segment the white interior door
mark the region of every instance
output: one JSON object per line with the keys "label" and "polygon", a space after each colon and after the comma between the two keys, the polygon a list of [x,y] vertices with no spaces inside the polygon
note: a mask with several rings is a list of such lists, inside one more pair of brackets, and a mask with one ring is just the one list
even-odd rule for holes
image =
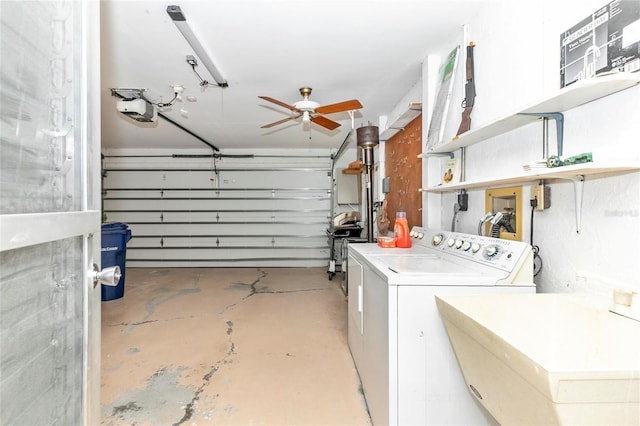
{"label": "white interior door", "polygon": [[2,53],[0,86],[0,424],[99,424],[100,360],[100,287],[94,285],[91,273],[93,264],[100,264],[100,221],[99,22],[99,2],[46,1],[42,2],[0,1],[0,49]]}

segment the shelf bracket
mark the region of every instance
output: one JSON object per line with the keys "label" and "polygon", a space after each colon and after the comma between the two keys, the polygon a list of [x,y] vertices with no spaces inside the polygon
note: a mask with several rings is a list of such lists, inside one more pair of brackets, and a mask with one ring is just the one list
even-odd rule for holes
{"label": "shelf bracket", "polygon": [[570,180],[573,184],[574,188],[575,204],[575,210],[576,232],[579,234],[581,230],[582,202],[583,198],[583,193],[585,177],[584,175],[580,175],[568,176],[551,176],[549,177]]}
{"label": "shelf bracket", "polygon": [[[545,179],[558,179],[572,181],[574,188],[574,190],[576,233],[580,234],[581,228],[582,205],[585,175],[583,174],[572,175],[560,174],[550,174],[545,176]],[[561,169],[561,167],[557,169]]]}
{"label": "shelf bracket", "polygon": [[557,140],[557,154],[560,158],[563,154],[563,138],[564,118],[563,114],[559,112],[554,112],[550,113],[519,113],[519,115],[524,115],[535,116],[543,118],[551,118],[556,120]]}
{"label": "shelf bracket", "polygon": [[576,233],[580,234],[581,226],[582,204],[584,184],[584,175],[579,175],[571,179],[574,187],[575,203],[576,227]]}

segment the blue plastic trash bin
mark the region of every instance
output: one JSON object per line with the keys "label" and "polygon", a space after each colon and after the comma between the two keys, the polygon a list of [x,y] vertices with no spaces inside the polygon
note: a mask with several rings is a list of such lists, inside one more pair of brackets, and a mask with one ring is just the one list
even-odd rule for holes
{"label": "blue plastic trash bin", "polygon": [[101,301],[107,301],[122,298],[124,294],[125,278],[126,244],[131,238],[131,231],[126,223],[117,222],[112,223],[103,224],[101,230],[102,241],[101,246],[101,258],[102,268],[119,265],[121,272],[121,278],[117,286],[110,286],[102,285],[101,290]]}

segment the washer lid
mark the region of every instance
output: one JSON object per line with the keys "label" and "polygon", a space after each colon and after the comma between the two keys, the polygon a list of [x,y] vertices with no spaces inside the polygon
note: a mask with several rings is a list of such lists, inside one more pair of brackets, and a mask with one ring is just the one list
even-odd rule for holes
{"label": "washer lid", "polygon": [[509,275],[503,271],[467,262],[462,265],[454,260],[431,254],[406,256],[402,255],[380,255],[367,257],[370,263],[380,272],[386,276],[390,285],[437,285],[492,286],[499,280]]}

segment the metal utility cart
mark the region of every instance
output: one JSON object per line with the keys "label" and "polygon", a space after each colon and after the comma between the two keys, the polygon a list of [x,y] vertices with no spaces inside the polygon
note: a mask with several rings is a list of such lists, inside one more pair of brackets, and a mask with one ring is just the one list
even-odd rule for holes
{"label": "metal utility cart", "polygon": [[[335,170],[336,162],[343,154],[352,140],[353,130],[353,114],[352,117],[352,128],[347,134],[342,144],[335,155],[332,156],[331,169],[331,175],[332,187],[331,196],[332,200],[329,218],[329,226],[326,230],[330,252],[328,268],[327,273],[330,280],[335,276],[336,272],[342,272],[343,278],[342,283],[346,295],[346,282],[345,275],[346,269],[345,248],[349,242],[366,242],[367,238],[360,238],[363,228],[360,224],[361,214],[359,211],[351,211],[335,214],[336,200],[335,196],[336,190],[336,181]],[[349,171],[354,173],[349,173],[343,169],[342,174],[355,174],[360,175],[362,171],[362,164],[358,161],[349,164]],[[360,202],[356,200],[355,204],[359,206]]]}
{"label": "metal utility cart", "polygon": [[335,268],[342,266],[342,249],[345,238],[350,242],[365,242],[366,238],[360,238],[363,228],[359,225],[360,217],[360,213],[355,211],[351,212],[344,212],[339,214],[334,217],[329,227],[326,231],[328,238],[328,243],[330,250],[329,266],[327,271],[330,281],[336,273],[342,271]]}

